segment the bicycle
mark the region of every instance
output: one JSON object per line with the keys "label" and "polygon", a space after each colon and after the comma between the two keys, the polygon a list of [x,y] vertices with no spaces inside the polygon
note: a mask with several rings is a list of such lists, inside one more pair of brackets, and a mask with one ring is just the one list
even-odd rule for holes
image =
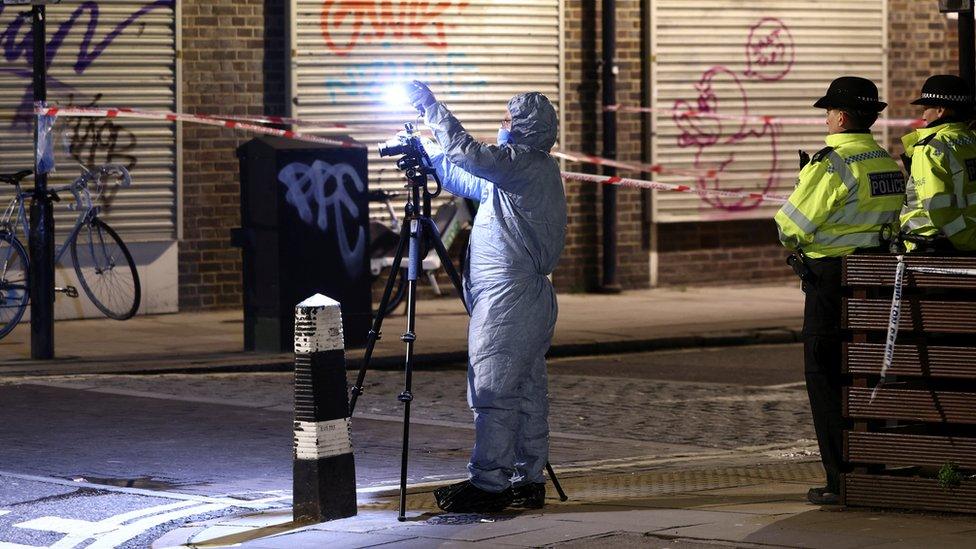
{"label": "bicycle", "polygon": [[[52,200],[60,202],[59,192],[70,192],[75,201],[67,207],[79,213],[73,227],[55,253],[55,263],[59,262],[66,251],[70,251],[73,266],[80,285],[93,304],[107,317],[118,320],[126,320],[136,315],[141,299],[141,287],[135,263],[130,252],[115,230],[99,217],[100,207],[96,205],[105,187],[104,181],[110,176],[116,177],[122,187],[127,187],[132,183],[127,169],[121,165],[107,164],[90,170],[83,167],[83,173],[68,185],[54,187],[49,190]],[[14,186],[15,194],[0,219],[0,338],[4,337],[18,324],[27,308],[29,297],[29,273],[31,267],[26,249],[18,235],[18,225],[22,228],[25,237],[30,233],[25,203],[33,194],[33,189],[22,190],[21,181],[34,173],[29,169],[12,174],[0,174],[0,182]],[[72,298],[78,298],[78,290],[69,285],[55,290]]]}
{"label": "bicycle", "polygon": [[[400,220],[392,204],[393,200],[405,195],[405,191],[395,191],[377,190],[369,192],[369,201],[383,203],[390,221],[386,222],[374,220],[370,222],[370,271],[374,280],[378,279],[383,270],[391,267],[394,263],[393,253],[399,241]],[[457,238],[469,227],[473,217],[468,201],[455,197],[439,206],[433,216],[444,246],[449,249]],[[433,249],[423,258],[421,267],[436,295],[441,296],[442,292],[436,279],[436,273],[442,266],[440,259]],[[398,278],[399,283],[392,294],[384,316],[390,315],[402,302],[406,294],[405,275]],[[466,248],[463,248],[459,272],[463,272]]]}

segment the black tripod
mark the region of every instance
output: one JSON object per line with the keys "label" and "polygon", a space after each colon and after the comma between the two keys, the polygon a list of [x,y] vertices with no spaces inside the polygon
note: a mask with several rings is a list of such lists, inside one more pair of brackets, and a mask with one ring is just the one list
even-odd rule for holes
{"label": "black tripod", "polygon": [[[397,161],[397,167],[405,173],[409,190],[401,232],[388,279],[368,337],[363,361],[350,397],[350,417],[353,413],[358,397],[362,394],[365,377],[376,342],[380,337],[382,324],[397,278],[400,273],[405,247],[407,251],[407,327],[400,339],[406,344],[404,368],[405,377],[404,390],[397,397],[404,405],[403,433],[398,520],[405,521],[406,491],[411,403],[413,399],[412,389],[413,352],[416,339],[415,331],[417,278],[421,270],[422,260],[431,246],[435,249],[469,315],[470,311],[464,298],[460,276],[450,259],[441,239],[439,231],[431,217],[431,199],[441,194],[441,183],[411,123],[406,125],[406,131],[400,133],[396,139],[380,145],[380,156],[402,156]],[[547,461],[546,470],[562,502],[568,499],[561,487],[551,466]],[[433,178],[435,185],[434,193],[428,189],[429,178]]]}

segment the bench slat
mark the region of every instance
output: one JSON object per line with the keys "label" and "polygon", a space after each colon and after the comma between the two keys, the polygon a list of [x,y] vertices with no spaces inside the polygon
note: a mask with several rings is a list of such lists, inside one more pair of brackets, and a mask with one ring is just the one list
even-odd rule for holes
{"label": "bench slat", "polygon": [[913,477],[900,477],[852,473],[844,475],[844,486],[845,504],[852,506],[911,509],[946,512],[976,513],[976,485],[971,481],[964,481],[960,486],[949,489],[941,488],[937,480]]}
{"label": "bench slat", "polygon": [[[929,346],[922,348],[916,345],[895,345],[893,360],[889,373],[898,376],[943,378],[965,378],[976,379],[976,347]],[[883,363],[885,344],[873,343],[849,343],[846,348],[845,372],[855,374],[879,374]]]}
{"label": "bench slat", "polygon": [[935,423],[951,423],[976,424],[976,393],[882,388],[878,393],[874,401],[870,402],[872,388],[846,387],[844,394],[844,413],[846,417],[857,419],[894,419]]}
{"label": "bench slat", "polygon": [[[865,254],[848,256],[844,261],[843,282],[846,286],[857,287],[893,287],[897,258],[892,254]],[[926,288],[945,288],[976,289],[976,277],[971,276],[932,274],[907,271],[904,283],[905,287]],[[932,256],[915,256],[909,255],[905,257],[906,267],[924,267],[966,269],[976,269],[976,257]]]}
{"label": "bench slat", "polygon": [[[907,300],[902,303],[899,331],[913,331],[916,317],[920,318],[922,330],[926,332],[957,333],[976,333],[976,302],[923,301]],[[845,300],[843,323],[846,328],[858,330],[887,330],[891,301],[887,299],[863,299],[851,298]]]}
{"label": "bench slat", "polygon": [[939,467],[948,462],[952,462],[963,468],[976,468],[976,438],[886,433],[845,431],[845,456],[848,461],[863,464],[880,464],[890,466],[928,466]]}

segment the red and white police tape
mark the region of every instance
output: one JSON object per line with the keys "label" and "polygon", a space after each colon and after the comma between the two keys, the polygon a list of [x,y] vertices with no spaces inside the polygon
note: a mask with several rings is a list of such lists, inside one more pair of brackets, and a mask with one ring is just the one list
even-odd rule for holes
{"label": "red and white police tape", "polygon": [[[655,107],[642,107],[623,105],[617,105],[605,106],[604,111],[632,113],[662,113],[674,116],[696,118],[708,118],[739,121],[788,125],[821,125],[825,123],[823,117],[779,117],[767,115],[745,115],[725,114],[709,111],[694,109],[679,109]],[[920,127],[925,125],[925,121],[921,118],[911,119],[900,118],[894,119],[879,118],[874,125],[878,126],[901,127]]]}
{"label": "red and white police tape", "polygon": [[[347,132],[363,132],[367,131],[384,132],[396,132],[404,130],[403,126],[371,124],[360,124],[350,125],[338,123],[315,121],[304,119],[273,116],[262,116],[254,117],[230,115],[221,115],[217,117],[210,117],[230,120],[265,124],[292,125],[326,131]],[[426,126],[418,125],[418,129],[426,129]]]}
{"label": "red and white police tape", "polygon": [[256,133],[349,148],[361,148],[366,146],[360,143],[317,136],[288,130],[284,130],[225,118],[179,113],[118,108],[76,107],[38,107],[34,114],[48,116],[96,117],[115,118],[127,118],[190,122],[221,127],[248,131]]}
{"label": "red and white police tape", "polygon": [[[294,118],[270,116],[254,117],[232,116],[216,116],[121,108],[77,107],[37,107],[34,114],[51,116],[126,118],[190,122],[336,146],[361,148],[364,144],[264,126],[259,124],[310,124],[316,127],[358,131],[366,129],[393,130],[384,126],[370,126],[314,123]],[[675,192],[683,192],[707,196],[754,199],[776,203],[785,203],[788,197],[779,195],[739,191],[730,191],[636,179],[571,172],[563,172],[563,179]],[[576,152],[555,150],[553,156],[571,161],[618,168],[638,172],[649,172],[659,174],[671,174],[692,177],[713,177],[718,173],[714,170],[701,171],[666,168],[659,164],[632,163],[603,158]]]}
{"label": "red and white police tape", "polygon": [[671,174],[692,177],[701,177],[712,178],[717,176],[718,170],[713,169],[707,170],[686,170],[671,168],[667,168],[660,164],[654,164],[623,162],[571,151],[564,151],[556,149],[550,154],[554,157],[576,162],[612,167],[638,172],[649,172],[661,175]]}
{"label": "red and white police tape", "polygon": [[630,187],[697,194],[703,196],[716,196],[720,197],[753,199],[782,204],[787,202],[788,196],[742,191],[729,191],[717,189],[712,189],[676,184],[664,183],[647,180],[634,179],[615,176],[606,176],[573,172],[561,172],[564,179]]}

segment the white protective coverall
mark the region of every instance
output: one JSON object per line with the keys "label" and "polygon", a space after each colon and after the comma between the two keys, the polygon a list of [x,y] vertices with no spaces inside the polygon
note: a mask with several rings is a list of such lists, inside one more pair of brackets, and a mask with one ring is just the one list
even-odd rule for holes
{"label": "white protective coverall", "polygon": [[499,146],[477,142],[441,102],[425,108],[425,117],[443,151],[429,150],[446,191],[480,202],[471,233],[469,255],[464,274],[465,298],[471,311],[469,330],[468,400],[475,417],[476,441],[468,468],[472,485],[489,492],[500,492],[515,484],[544,483],[543,469],[548,459],[548,404],[545,356],[551,342],[557,316],[556,293],[547,275],[553,272],[565,244],[566,202],[559,167],[549,153],[556,140],[558,119],[550,101],[541,93],[527,93],[513,97],[507,106],[512,117],[511,140]]}

